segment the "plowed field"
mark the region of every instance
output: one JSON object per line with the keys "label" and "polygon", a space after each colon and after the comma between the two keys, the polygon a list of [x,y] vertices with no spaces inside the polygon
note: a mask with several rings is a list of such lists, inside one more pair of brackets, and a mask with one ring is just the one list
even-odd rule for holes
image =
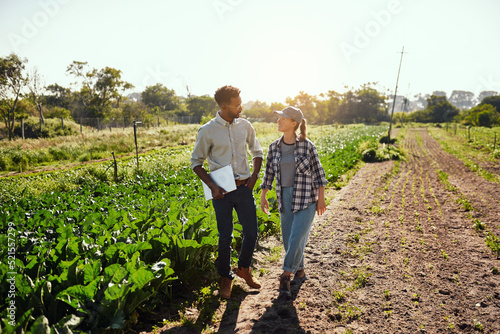
{"label": "plowed field", "polygon": [[[500,333],[500,276],[494,268],[500,268],[500,261],[486,244],[487,231],[500,235],[500,185],[481,178],[464,166],[462,162],[441,149],[439,143],[428,134],[427,129],[407,129],[405,137],[400,143],[409,154],[406,162],[388,162],[368,164],[361,168],[346,186],[339,190],[330,190],[328,210],[323,216],[316,217],[306,250],[306,271],[309,279],[300,286],[292,288],[292,301],[277,301],[278,276],[281,272],[282,259],[274,263],[263,261],[267,251],[281,242],[272,240],[260,241],[254,273],[264,269],[260,279],[263,285],[260,291],[248,289],[242,280],[236,280],[231,300],[217,304],[218,319],[209,325],[208,332],[231,333],[459,333]],[[187,327],[164,326],[155,332],[190,333],[201,332]],[[197,322],[197,309],[190,310],[193,322]]]}

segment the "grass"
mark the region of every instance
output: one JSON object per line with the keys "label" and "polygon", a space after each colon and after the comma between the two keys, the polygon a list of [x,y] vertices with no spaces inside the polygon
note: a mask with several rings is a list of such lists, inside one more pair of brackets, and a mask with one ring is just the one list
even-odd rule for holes
{"label": "grass", "polygon": [[[135,153],[135,147],[133,129],[127,128],[123,130],[117,130],[113,132],[103,131],[80,135],[64,136],[49,138],[3,141],[0,150],[1,156],[0,173],[4,175],[10,172],[21,172],[66,167],[88,161],[112,158],[112,151],[117,157]],[[195,124],[188,125],[171,125],[167,127],[153,128],[139,128],[137,132],[138,151],[143,152],[162,148],[194,144],[199,125]]]}
{"label": "grass", "polygon": [[[500,178],[496,175],[489,172],[480,166],[494,163],[492,164],[498,164],[499,161],[497,152],[500,145],[500,133],[499,128],[495,128],[491,129],[482,127],[475,127],[471,129],[471,140],[468,139],[465,129],[458,130],[456,135],[454,131],[447,131],[443,128],[428,128],[430,133],[440,144],[443,149],[460,160],[472,171],[484,179],[500,184]],[[494,140],[495,132],[497,140],[496,145]]]}
{"label": "grass", "polygon": [[276,246],[272,248],[271,249],[269,255],[266,256],[265,259],[267,262],[272,263],[276,263],[280,260],[281,256],[282,247],[280,246]]}

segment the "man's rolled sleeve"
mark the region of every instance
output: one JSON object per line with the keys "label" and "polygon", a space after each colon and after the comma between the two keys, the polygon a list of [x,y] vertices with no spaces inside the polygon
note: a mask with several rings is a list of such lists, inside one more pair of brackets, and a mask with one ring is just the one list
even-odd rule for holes
{"label": "man's rolled sleeve", "polygon": [[255,130],[251,124],[249,123],[250,127],[249,131],[249,135],[247,139],[247,143],[249,148],[250,153],[253,159],[258,158],[263,158],[263,150],[261,146],[256,137],[256,133]]}
{"label": "man's rolled sleeve", "polygon": [[191,168],[194,169],[195,167],[203,164],[208,155],[209,149],[209,144],[205,135],[204,127],[203,127],[198,130],[197,137],[190,161],[191,161]]}

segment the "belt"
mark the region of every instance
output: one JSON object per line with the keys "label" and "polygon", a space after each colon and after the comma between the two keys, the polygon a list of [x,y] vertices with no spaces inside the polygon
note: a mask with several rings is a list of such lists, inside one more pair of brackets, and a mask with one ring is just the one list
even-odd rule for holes
{"label": "belt", "polygon": [[245,184],[247,182],[248,178],[247,179],[239,180],[235,180],[236,186],[240,186]]}

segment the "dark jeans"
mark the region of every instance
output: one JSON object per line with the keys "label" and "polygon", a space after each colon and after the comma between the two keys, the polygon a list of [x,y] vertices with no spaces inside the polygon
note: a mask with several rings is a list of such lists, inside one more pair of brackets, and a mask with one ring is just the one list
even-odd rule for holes
{"label": "dark jeans", "polygon": [[217,224],[219,234],[218,259],[218,263],[217,267],[219,275],[233,279],[234,276],[231,270],[231,245],[233,237],[233,208],[235,209],[243,231],[243,239],[237,267],[242,267],[246,268],[250,267],[258,235],[258,228],[255,203],[252,190],[242,184],[235,190],[224,195],[223,199],[211,200],[216,214]]}

